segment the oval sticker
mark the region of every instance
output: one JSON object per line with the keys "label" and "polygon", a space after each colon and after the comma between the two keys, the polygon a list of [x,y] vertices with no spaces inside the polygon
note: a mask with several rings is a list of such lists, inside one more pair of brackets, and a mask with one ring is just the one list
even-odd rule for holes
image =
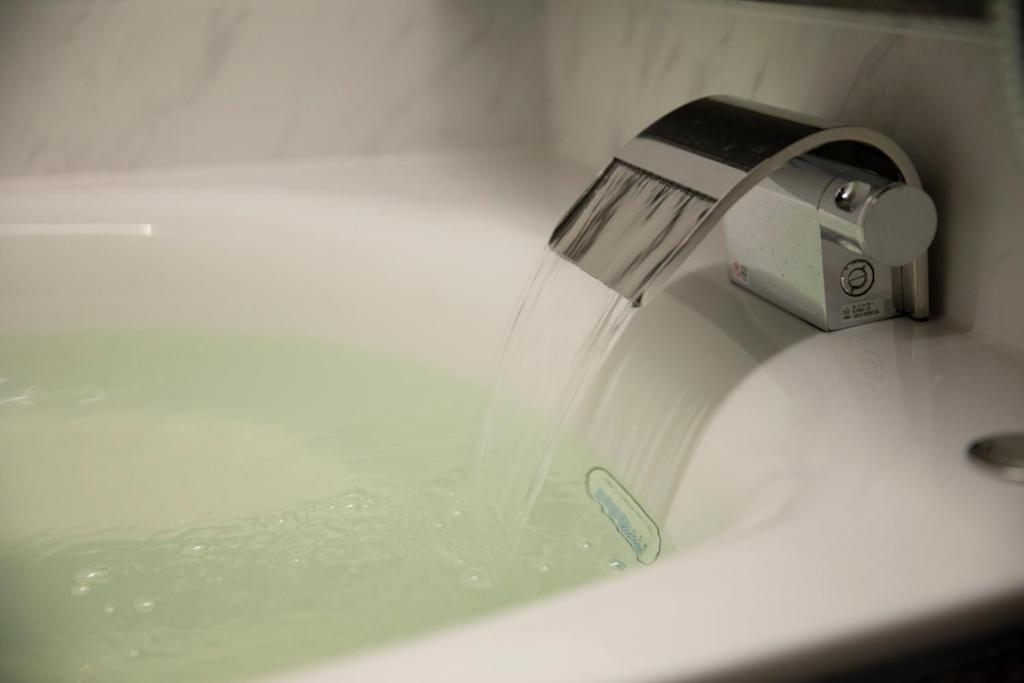
{"label": "oval sticker", "polygon": [[599,504],[603,513],[612,521],[619,533],[627,542],[635,552],[637,560],[644,564],[649,564],[655,561],[660,553],[661,545],[660,531],[655,523],[631,494],[605,468],[595,467],[586,474],[586,488],[591,498]]}

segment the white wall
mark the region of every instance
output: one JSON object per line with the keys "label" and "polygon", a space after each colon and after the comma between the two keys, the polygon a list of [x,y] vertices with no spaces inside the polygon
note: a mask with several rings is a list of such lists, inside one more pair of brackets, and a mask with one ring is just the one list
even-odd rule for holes
{"label": "white wall", "polygon": [[702,95],[726,93],[841,121],[879,128],[900,142],[917,165],[940,210],[941,227],[932,255],[934,308],[937,315],[972,328],[979,336],[1024,356],[1024,150],[1017,149],[1004,100],[998,48],[981,28],[920,22],[901,28],[835,20],[845,15],[729,3],[645,0],[549,0],[547,21],[549,134],[552,146],[561,154],[597,170],[619,146],[661,114]]}
{"label": "white wall", "polygon": [[995,44],[982,30],[939,22],[878,22],[834,12],[717,0],[0,0],[0,176],[122,169],[491,146],[545,144],[545,150],[596,171],[628,138],[666,111],[700,95],[724,93],[880,129],[904,144],[940,207],[942,223],[933,254],[933,298],[937,315],[971,328],[987,340],[1024,356],[1024,191],[1024,164],[1011,135]]}
{"label": "white wall", "polygon": [[523,143],[536,141],[542,130],[541,93],[543,61],[541,0],[128,0],[3,0],[0,4],[0,175],[106,170]]}

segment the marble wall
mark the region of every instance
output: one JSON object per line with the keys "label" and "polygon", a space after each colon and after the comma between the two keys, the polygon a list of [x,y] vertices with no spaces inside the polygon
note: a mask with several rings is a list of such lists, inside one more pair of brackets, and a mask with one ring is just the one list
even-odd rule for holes
{"label": "marble wall", "polygon": [[597,170],[625,141],[661,114],[687,101],[707,94],[730,94],[833,119],[875,127],[898,140],[916,163],[940,210],[940,230],[932,255],[934,308],[938,316],[973,329],[981,337],[1024,356],[1024,231],[1020,227],[1024,209],[1024,151],[1017,148],[1007,111],[997,45],[984,27],[930,22],[885,23],[804,10],[757,8],[745,3],[684,2],[679,0],[551,0],[547,6],[547,93],[550,144],[562,155]]}
{"label": "marble wall", "polygon": [[56,0],[3,0],[0,4],[0,175],[108,170],[273,159],[523,143],[537,140],[542,128],[542,0]]}
{"label": "marble wall", "polygon": [[0,176],[124,169],[509,145],[544,145],[544,150],[595,171],[633,134],[665,111],[703,94],[724,93],[881,129],[909,151],[940,208],[942,223],[933,254],[933,295],[937,314],[1024,356],[1024,320],[1019,299],[1024,289],[1024,231],[1017,227],[1024,212],[1024,162],[1013,144],[995,42],[982,27],[925,21],[894,21],[827,11],[720,0],[5,0],[0,1]]}

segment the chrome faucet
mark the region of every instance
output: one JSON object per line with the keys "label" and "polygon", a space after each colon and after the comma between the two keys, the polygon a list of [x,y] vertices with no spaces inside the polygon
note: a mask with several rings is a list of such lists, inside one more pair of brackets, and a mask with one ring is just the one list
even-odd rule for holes
{"label": "chrome faucet", "polygon": [[922,189],[914,165],[894,141],[879,132],[861,127],[836,125],[738,99],[711,97],[690,102],[656,121],[628,143],[556,227],[548,246],[640,306],[669,282],[680,264],[716,224],[723,225],[731,281],[828,331],[903,314],[922,320],[929,316],[927,251],[934,237],[937,218],[933,202]]}

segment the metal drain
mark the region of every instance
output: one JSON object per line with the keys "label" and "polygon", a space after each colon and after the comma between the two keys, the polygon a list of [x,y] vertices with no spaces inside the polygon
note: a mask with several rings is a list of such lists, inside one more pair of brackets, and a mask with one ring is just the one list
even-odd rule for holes
{"label": "metal drain", "polygon": [[972,443],[968,449],[969,458],[975,463],[1001,478],[1010,481],[1024,484],[1024,432],[991,436],[980,439]]}

